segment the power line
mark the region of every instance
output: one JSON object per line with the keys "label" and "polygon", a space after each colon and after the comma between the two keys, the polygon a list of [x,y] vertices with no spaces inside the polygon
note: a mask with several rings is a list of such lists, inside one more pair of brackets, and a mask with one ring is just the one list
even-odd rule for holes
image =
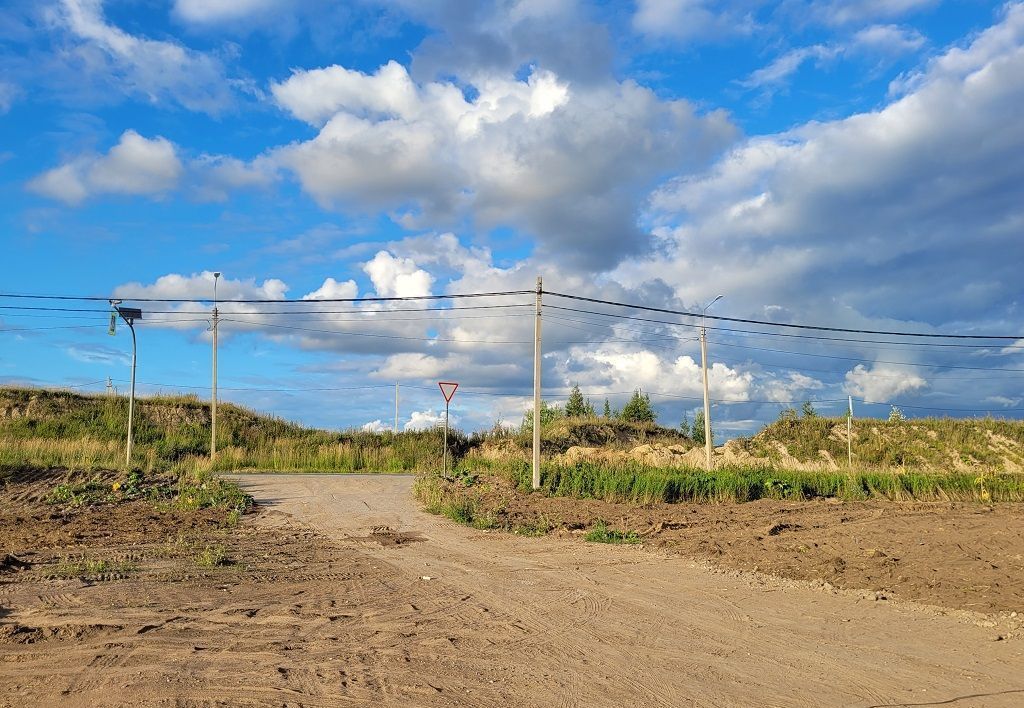
{"label": "power line", "polygon": [[[534,295],[536,291],[530,290],[507,291],[455,294],[446,294],[392,297],[318,298],[314,300],[305,299],[273,298],[260,299],[238,298],[220,300],[225,303],[266,303],[283,304],[294,303],[309,304],[314,302],[339,303],[428,301],[433,300],[450,300],[466,298],[499,297],[517,295]],[[119,296],[79,296],[12,293],[0,293],[0,298],[69,301],[107,301],[111,299],[119,299],[136,302],[193,303],[213,302],[211,298],[166,298]]]}
{"label": "power line", "polygon": [[1024,335],[968,335],[856,329],[814,325],[805,325],[773,322],[752,319],[727,317],[718,315],[703,315],[699,313],[604,300],[548,291],[543,294],[574,300],[639,310],[697,318],[703,318],[720,321],[734,322],[771,327],[782,327],[795,329],[890,336],[955,339],[973,339],[1019,340],[1024,339]]}
{"label": "power line", "polygon": [[[988,348],[994,345],[981,344],[943,343],[921,342],[903,342],[888,340],[856,339],[777,332],[770,332],[710,326],[706,330],[741,334],[806,339],[817,341],[864,344],[884,344],[900,346],[967,348]],[[701,325],[647,318],[553,305],[546,305],[545,308],[623,319],[698,329]],[[1005,349],[1011,348],[1024,350],[1024,345],[998,345]],[[589,322],[599,326],[609,326],[604,323]]]}

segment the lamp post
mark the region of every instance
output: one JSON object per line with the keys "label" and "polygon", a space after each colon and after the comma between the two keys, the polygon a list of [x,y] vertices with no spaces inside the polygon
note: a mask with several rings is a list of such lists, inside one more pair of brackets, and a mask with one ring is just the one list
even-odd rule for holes
{"label": "lamp post", "polygon": [[217,285],[221,272],[214,272],[214,305],[212,315],[212,384],[211,407],[211,439],[210,452],[211,464],[214,460],[216,455],[217,427],[217,382],[218,376],[217,372],[218,344],[218,331],[219,315],[217,295]]}
{"label": "lamp post", "polygon": [[[130,467],[133,441],[133,426],[136,372],[137,352],[137,345],[134,327],[134,320],[143,318],[141,309],[136,308],[120,307],[121,300],[109,300],[117,315],[128,325],[131,332],[133,349],[132,353],[130,395],[127,434],[126,457],[126,465]],[[109,334],[114,335],[116,331],[116,317],[112,315]]]}
{"label": "lamp post", "polygon": [[712,464],[712,448],[710,410],[709,387],[707,361],[707,352],[705,318],[707,310],[716,302],[725,296],[720,295],[704,306],[702,312],[700,338],[703,380],[704,426],[706,468],[710,471]]}

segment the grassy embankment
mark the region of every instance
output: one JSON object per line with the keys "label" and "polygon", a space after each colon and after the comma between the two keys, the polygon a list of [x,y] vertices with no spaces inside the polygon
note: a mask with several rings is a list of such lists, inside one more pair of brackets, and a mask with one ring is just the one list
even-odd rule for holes
{"label": "grassy embankment", "polygon": [[[744,502],[765,498],[789,500],[833,498],[851,501],[882,499],[897,501],[1024,501],[1024,475],[1017,471],[1024,462],[1024,422],[1000,420],[917,419],[910,421],[857,420],[854,427],[854,468],[786,469],[787,460],[814,463],[829,459],[820,452],[825,449],[833,459],[846,460],[845,420],[815,417],[775,422],[753,438],[736,441],[732,446],[752,461],[724,463],[709,472],[696,466],[655,467],[628,459],[612,462],[583,460],[572,463],[545,462],[541,478],[541,492],[547,495],[643,504],[689,502],[705,503]],[[497,444],[491,442],[492,454],[482,455],[483,448],[473,446],[457,465],[454,481],[427,475],[418,482],[416,494],[429,511],[482,527],[501,526],[509,489],[521,494],[531,492],[530,469],[521,435],[511,435]],[[573,424],[559,420],[557,430],[544,432],[546,454],[565,452],[567,444],[588,446],[587,429],[607,420],[577,422],[574,436],[565,430]],[[647,429],[643,440],[631,431],[619,431],[620,446],[652,440],[659,442],[657,429]]]}
{"label": "grassy embankment", "polygon": [[[732,447],[757,460],[724,464],[711,471],[685,466],[658,466],[631,459],[566,461],[564,453],[574,446],[624,454],[641,444],[686,451],[695,444],[674,430],[600,418],[555,420],[542,430],[543,452],[542,492],[549,495],[644,503],[751,501],[759,498],[802,499],[825,497],[845,499],[1024,501],[1024,475],[1005,472],[1006,466],[1024,462],[1024,422],[988,420],[856,421],[854,440],[854,469],[786,469],[785,462],[845,458],[845,421],[814,417],[778,421],[751,439],[734,443]],[[195,397],[154,397],[138,401],[133,468],[146,475],[169,474],[190,482],[190,489],[200,489],[212,470],[422,472],[416,493],[429,509],[468,522],[484,523],[501,511],[492,505],[495,485],[525,493],[530,491],[528,454],[531,432],[496,430],[468,438],[458,433],[451,435],[456,480],[440,479],[441,444],[439,431],[393,434],[312,430],[228,404],[219,408],[219,456],[215,468],[208,462],[209,406]],[[39,467],[81,470],[124,470],[123,451],[127,404],[124,398],[26,390],[1,390],[0,395],[0,472]],[[199,493],[178,496],[203,498]]]}
{"label": "grassy embankment", "polygon": [[[338,433],[305,428],[273,417],[264,416],[232,404],[222,404],[218,410],[218,459],[212,468],[209,462],[210,426],[209,405],[197,397],[150,397],[137,400],[134,428],[134,449],[131,467],[147,473],[171,471],[182,473],[219,470],[300,471],[359,471],[398,472],[430,469],[441,466],[441,448],[439,432],[376,434],[353,431]],[[95,470],[125,468],[124,451],[128,403],[124,397],[85,396],[63,392],[16,389],[0,389],[0,471],[31,467]],[[456,454],[461,454],[467,438],[456,433],[449,437]]]}

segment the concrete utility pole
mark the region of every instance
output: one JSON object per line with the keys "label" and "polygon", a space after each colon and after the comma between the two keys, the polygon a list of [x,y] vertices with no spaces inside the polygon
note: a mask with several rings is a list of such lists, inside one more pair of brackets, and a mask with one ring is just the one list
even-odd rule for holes
{"label": "concrete utility pole", "polygon": [[848,417],[848,465],[852,470],[852,425],[853,411],[852,396],[849,396]]}
{"label": "concrete utility pole", "polygon": [[542,316],[542,278],[538,276],[536,284],[535,348],[534,361],[533,421],[532,462],[532,489],[540,489],[541,435],[541,338],[542,326],[541,322]]}
{"label": "concrete utility pole", "polygon": [[398,433],[399,413],[399,382],[396,381],[395,388],[395,406],[394,427],[393,431],[396,435]]}
{"label": "concrete utility pole", "polygon": [[712,452],[713,446],[711,427],[708,371],[707,360],[707,352],[705,318],[706,312],[713,304],[724,296],[720,295],[703,308],[702,313],[700,336],[703,382],[704,420],[706,464],[706,469],[710,471],[712,467]]}
{"label": "concrete utility pole", "polygon": [[[128,325],[131,332],[133,349],[131,367],[131,379],[126,450],[126,466],[130,466],[133,441],[133,429],[134,407],[136,374],[137,348],[136,336],[134,328],[134,320],[143,318],[141,309],[120,307],[120,300],[109,300],[111,305],[124,322]],[[112,314],[109,334],[114,335],[116,320]]]}
{"label": "concrete utility pole", "polygon": [[212,384],[211,407],[211,439],[210,454],[211,462],[215,460],[216,452],[217,430],[217,390],[218,368],[218,332],[219,314],[217,298],[217,285],[221,272],[214,272],[214,305],[212,315]]}

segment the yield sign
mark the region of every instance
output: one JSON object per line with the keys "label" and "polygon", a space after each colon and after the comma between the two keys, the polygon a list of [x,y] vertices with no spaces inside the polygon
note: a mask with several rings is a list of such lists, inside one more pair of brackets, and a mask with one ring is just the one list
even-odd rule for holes
{"label": "yield sign", "polygon": [[449,403],[454,395],[459,384],[454,382],[439,382],[439,387],[447,403]]}

